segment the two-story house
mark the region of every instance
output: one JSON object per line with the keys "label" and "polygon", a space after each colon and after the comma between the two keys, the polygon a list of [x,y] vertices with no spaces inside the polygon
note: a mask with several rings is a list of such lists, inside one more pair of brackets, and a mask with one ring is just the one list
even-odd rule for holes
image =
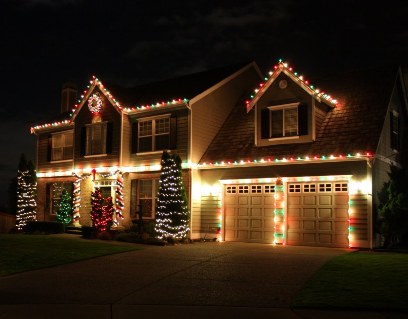
{"label": "two-story house", "polygon": [[[262,78],[255,63],[245,63],[188,75],[169,80],[128,88],[111,85],[106,86],[95,76],[79,101],[75,101],[76,92],[73,85],[68,84],[63,87],[62,93],[61,114],[49,123],[33,126],[30,131],[37,136],[38,220],[54,220],[58,209],[61,193],[64,188],[72,193],[74,209],[74,225],[90,225],[91,193],[96,187],[100,188],[104,198],[112,196],[116,209],[114,218],[116,226],[128,224],[141,213],[145,219],[155,219],[155,201],[160,173],[160,159],[164,149],[178,154],[182,160],[184,184],[190,199],[192,195],[193,166],[198,162],[217,133],[234,106],[243,98],[247,90]],[[199,211],[192,214],[190,229],[194,232],[201,233]]]}
{"label": "two-story house", "polygon": [[[37,160],[38,180],[38,219],[54,219],[62,188],[72,190],[75,224],[90,225],[91,191],[99,186],[105,196],[113,196],[116,206],[116,224],[127,224],[141,212],[146,219],[155,219],[155,200],[160,172],[160,159],[163,149],[180,154],[183,164],[183,179],[188,195],[191,214],[191,238],[218,236],[221,240],[335,247],[373,247],[373,216],[377,194],[387,176],[390,165],[400,165],[404,152],[402,135],[406,134],[407,112],[406,88],[400,68],[392,66],[339,74],[316,81],[325,91],[320,90],[286,64],[280,61],[265,79],[254,63],[223,68],[132,88],[104,85],[96,78],[92,79],[89,87],[69,115],[65,114],[57,121],[33,127],[38,140]],[[63,112],[67,110],[73,91],[68,85],[63,91]]]}

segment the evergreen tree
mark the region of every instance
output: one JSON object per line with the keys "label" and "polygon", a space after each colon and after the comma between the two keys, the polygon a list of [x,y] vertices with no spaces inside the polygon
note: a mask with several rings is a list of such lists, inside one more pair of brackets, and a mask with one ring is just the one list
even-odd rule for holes
{"label": "evergreen tree", "polygon": [[161,161],[161,173],[159,183],[159,189],[157,197],[156,210],[156,219],[155,230],[159,239],[179,239],[186,238],[189,231],[189,220],[190,214],[188,209],[186,193],[183,184],[182,177],[181,160],[178,155],[172,155],[165,151],[164,150]]}
{"label": "evergreen tree", "polygon": [[56,219],[61,222],[65,225],[69,225],[72,221],[72,211],[73,213],[72,202],[71,197],[69,193],[66,189],[63,189],[59,205],[59,210],[58,208]]}
{"label": "evergreen tree", "polygon": [[20,158],[17,175],[17,198],[16,221],[16,227],[20,230],[26,225],[27,221],[36,220],[36,188],[37,186],[35,169],[33,164],[30,160],[28,163],[24,154],[22,154]]}
{"label": "evergreen tree", "polygon": [[382,189],[379,194],[379,199],[380,203],[378,209],[380,226],[379,230],[384,237],[384,247],[390,247],[399,244],[408,244],[408,187],[406,183],[407,178],[408,178],[406,170],[392,166],[389,173],[388,173],[390,180],[384,184]]}
{"label": "evergreen tree", "polygon": [[101,193],[100,188],[95,188],[95,191],[91,193],[91,204],[92,208],[91,213],[92,226],[96,228],[98,232],[103,231],[104,226],[102,220],[103,222],[103,207],[102,209],[103,198]]}

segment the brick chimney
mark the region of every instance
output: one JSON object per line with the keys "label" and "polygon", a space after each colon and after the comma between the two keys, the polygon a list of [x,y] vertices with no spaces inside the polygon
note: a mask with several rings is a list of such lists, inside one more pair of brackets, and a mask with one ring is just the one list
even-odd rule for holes
{"label": "brick chimney", "polygon": [[70,82],[67,82],[62,85],[61,102],[61,113],[67,113],[71,111],[74,107],[74,106],[77,101],[77,87],[74,83]]}

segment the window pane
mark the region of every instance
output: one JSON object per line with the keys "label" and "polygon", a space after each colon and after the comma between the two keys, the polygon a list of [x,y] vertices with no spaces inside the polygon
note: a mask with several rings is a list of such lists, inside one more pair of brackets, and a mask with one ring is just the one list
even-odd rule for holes
{"label": "window pane", "polygon": [[155,128],[155,133],[158,134],[168,134],[170,131],[170,119],[168,118],[164,118],[162,119],[157,119],[155,122],[156,127]]}
{"label": "window pane", "polygon": [[141,211],[143,217],[147,217],[152,218],[153,216],[153,206],[154,202],[153,189],[153,180],[139,180],[139,192],[138,196],[139,200],[139,211]]}
{"label": "window pane", "polygon": [[165,134],[163,135],[159,135],[155,137],[155,150],[161,150],[168,149],[169,147],[169,134]]}
{"label": "window pane", "polygon": [[271,111],[271,136],[274,137],[282,137],[283,135],[283,110],[278,110],[276,111]]}
{"label": "window pane", "polygon": [[106,152],[106,131],[107,123],[105,122],[103,123],[96,123],[87,126],[87,136],[86,155],[90,155],[105,154]]}
{"label": "window pane", "polygon": [[52,138],[52,147],[54,148],[63,147],[63,135],[61,134],[56,134],[58,135],[53,135]]}
{"label": "window pane", "polygon": [[61,196],[63,189],[66,189],[71,196],[71,200],[72,198],[72,183],[70,182],[56,182],[51,184],[51,214],[56,214],[59,208],[61,197]]}
{"label": "window pane", "polygon": [[151,136],[152,134],[152,121],[142,121],[144,122],[139,122],[139,135],[140,137]]}
{"label": "window pane", "polygon": [[152,137],[150,136],[147,137],[139,138],[139,147],[138,152],[145,152],[152,151]]}
{"label": "window pane", "polygon": [[66,147],[74,145],[73,144],[73,133],[66,133],[64,134],[65,138],[65,145]]}
{"label": "window pane", "polygon": [[53,148],[52,151],[52,159],[53,161],[62,160],[63,158],[63,148]]}
{"label": "window pane", "polygon": [[291,109],[286,109],[284,110],[285,116],[285,136],[294,136],[298,135],[297,128],[297,108],[293,108]]}

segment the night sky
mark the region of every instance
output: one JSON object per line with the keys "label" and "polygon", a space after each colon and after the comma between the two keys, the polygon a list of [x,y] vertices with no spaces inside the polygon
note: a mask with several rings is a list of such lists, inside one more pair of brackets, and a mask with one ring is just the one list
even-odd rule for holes
{"label": "night sky", "polygon": [[[46,122],[49,117],[59,113],[61,85],[66,81],[74,81],[82,91],[94,74],[103,82],[110,82],[127,86],[140,84],[236,63],[256,61],[265,75],[280,58],[290,63],[296,71],[308,77],[330,73],[345,69],[351,69],[393,62],[405,63],[408,58],[408,1],[387,1],[378,6],[372,1],[328,1],[242,0],[220,1],[198,0],[183,1],[93,0],[7,0],[0,3],[0,74],[1,78],[0,129],[0,208],[6,204],[9,180],[15,176],[20,154],[24,152],[29,159],[35,160],[35,136],[29,133],[30,124]],[[325,83],[315,83],[323,88]]]}

